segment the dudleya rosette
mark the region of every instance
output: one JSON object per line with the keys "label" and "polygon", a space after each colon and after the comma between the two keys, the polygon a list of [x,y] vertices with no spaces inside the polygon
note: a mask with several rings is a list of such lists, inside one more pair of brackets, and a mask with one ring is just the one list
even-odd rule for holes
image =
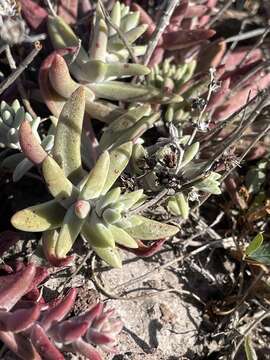
{"label": "dudleya rosette", "polygon": [[40,232],[44,231],[43,240],[44,250],[48,258],[55,259],[64,259],[80,233],[99,256],[106,262],[114,267],[121,267],[121,260],[116,245],[134,248],[138,247],[136,240],[156,240],[172,236],[178,232],[178,227],[148,219],[132,211],[144,201],[143,190],[139,189],[131,192],[122,192],[119,186],[113,187],[128,164],[132,153],[133,146],[131,140],[113,148],[110,152],[106,150],[100,155],[91,171],[87,174],[83,167],[81,155],[81,138],[84,112],[85,108],[85,89],[81,86],[72,95],[65,105],[60,115],[56,128],[54,144],[50,156],[45,156],[42,165],[42,172],[50,193],[55,199],[27,208],[16,213],[11,220],[14,227],[24,231]]}

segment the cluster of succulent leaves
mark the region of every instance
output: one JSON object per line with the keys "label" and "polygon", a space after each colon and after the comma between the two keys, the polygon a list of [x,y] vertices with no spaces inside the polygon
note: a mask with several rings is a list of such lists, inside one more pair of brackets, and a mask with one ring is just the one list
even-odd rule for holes
{"label": "cluster of succulent leaves", "polygon": [[175,194],[169,197],[167,204],[167,208],[172,215],[180,216],[184,219],[188,219],[190,208],[189,201],[198,199],[198,192],[204,192],[217,195],[221,193],[219,180],[221,175],[213,171],[207,172],[201,171],[205,165],[205,161],[195,160],[199,153],[199,149],[200,145],[198,141],[189,144],[190,135],[182,136],[178,136],[177,128],[171,124],[172,133],[177,134],[175,138],[162,139],[155,145],[145,147],[141,144],[135,144],[132,156],[132,166],[134,170],[140,177],[140,181],[144,189],[150,190],[154,192],[161,191],[164,187],[171,191]]}
{"label": "cluster of succulent leaves", "polygon": [[[97,6],[94,28],[92,36],[91,47],[88,54],[79,44],[79,40],[68,25],[64,23],[62,19],[58,17],[50,17],[48,24],[48,28],[51,39],[55,49],[64,49],[68,47],[80,47],[74,61],[71,64],[72,54],[65,55],[65,59],[69,66],[69,70],[55,64],[58,70],[51,68],[49,76],[51,85],[55,92],[63,98],[67,98],[78,85],[69,77],[69,71],[75,77],[78,82],[86,84],[87,90],[87,103],[86,110],[91,116],[96,116],[101,120],[96,103],[93,104],[94,99],[101,99],[121,101],[136,102],[159,101],[157,102],[178,101],[180,96],[168,96],[154,87],[132,84],[117,80],[133,76],[143,76],[148,74],[151,70],[146,66],[128,62],[130,55],[125,45],[112,26],[107,26],[102,9]],[[116,2],[111,12],[112,23],[125,33],[125,37],[129,44],[134,55],[142,55],[145,51],[145,46],[132,46],[136,39],[142,35],[148,26],[142,25],[138,25],[139,21],[139,12],[129,12],[129,7],[121,6],[119,2]],[[108,112],[112,107],[110,103],[99,105]]]}
{"label": "cluster of succulent leaves", "polygon": [[[111,19],[108,23],[103,8],[99,3],[96,9],[90,49],[86,51],[70,27],[60,17],[52,16],[48,18],[48,28],[51,40],[56,50],[45,61],[41,68],[40,81],[41,91],[47,105],[54,115],[58,117],[58,122],[50,131],[54,139],[52,148],[39,149],[39,138],[35,139],[36,128],[28,128],[29,140],[25,145],[24,123],[21,132],[21,144],[28,161],[32,160],[41,167],[43,176],[53,200],[24,209],[14,214],[11,221],[14,227],[22,231],[42,232],[43,249],[48,260],[54,264],[66,258],[78,236],[81,236],[102,259],[113,267],[121,267],[121,259],[118,247],[137,248],[140,241],[156,240],[171,237],[178,232],[178,227],[152,220],[138,214],[136,209],[146,201],[145,191],[153,195],[166,187],[173,191],[166,204],[167,210],[172,214],[187,219],[189,212],[189,201],[197,199],[196,194],[201,191],[216,194],[220,193],[219,182],[220,174],[202,171],[205,163],[198,159],[200,143],[193,141],[191,135],[183,135],[181,128],[175,128],[168,117],[175,111],[172,105],[182,106],[183,98],[179,95],[180,87],[190,79],[194,72],[196,62],[190,62],[183,65],[175,65],[167,59],[159,70],[158,66],[151,70],[146,66],[131,62],[130,51],[136,56],[144,55],[146,46],[136,45],[135,41],[145,32],[147,26],[139,24],[140,13],[132,10],[116,1],[110,13]],[[85,112],[92,117],[105,123],[98,147],[99,156],[94,164],[88,160],[89,155],[88,140],[83,130],[83,120]],[[165,117],[170,128],[179,134],[173,139],[160,140],[156,146],[144,146],[142,136],[147,130],[163,119],[161,105],[169,103]],[[130,192],[124,191],[117,182],[130,161],[129,176],[140,176],[139,187]],[[119,80],[132,76],[147,77],[139,84]],[[123,101],[131,104],[126,108],[120,107],[115,102]],[[124,33],[129,45],[129,50],[120,35],[119,30]],[[171,156],[173,164],[167,164]],[[30,137],[35,144],[31,146]],[[33,157],[36,150],[38,155]]]}
{"label": "cluster of succulent leaves", "polygon": [[121,267],[121,258],[116,248],[116,244],[131,248],[138,247],[136,240],[154,240],[172,236],[177,233],[178,228],[174,226],[157,222],[132,213],[132,208],[136,207],[144,201],[142,190],[121,194],[121,189],[113,186],[126,167],[132,154],[132,142],[127,142],[116,147],[109,152],[105,150],[99,157],[95,165],[88,175],[83,168],[81,156],[81,137],[83,121],[85,96],[83,87],[75,91],[62,110],[56,128],[54,144],[50,156],[46,156],[42,163],[42,172],[50,193],[55,199],[17,212],[11,219],[13,226],[20,230],[37,232],[44,231],[45,233],[43,238],[45,250],[51,257],[64,258],[70,250],[79,234],[83,236],[98,255],[110,265],[116,267]]}
{"label": "cluster of succulent leaves", "polygon": [[48,276],[48,272],[45,268],[37,267],[33,264],[29,264],[17,272],[0,276],[0,302],[1,306],[0,315],[0,339],[5,344],[21,359],[28,360],[40,360],[65,359],[63,352],[73,352],[94,360],[103,360],[96,346],[107,352],[115,352],[116,337],[123,327],[122,321],[115,318],[113,309],[105,311],[103,303],[97,303],[92,306],[84,313],[66,319],[73,307],[78,291],[73,288],[63,297],[58,298],[51,302],[46,303],[37,289],[38,299],[33,299],[33,290],[42,280]]}
{"label": "cluster of succulent leaves", "polygon": [[[18,100],[14,100],[10,106],[4,100],[0,104],[0,147],[7,149],[1,153],[1,166],[5,168],[14,169],[13,174],[13,180],[18,181],[25,173],[31,169],[34,164],[21,152],[21,148],[19,140],[19,129],[22,122],[24,120],[28,121],[31,127],[33,133],[37,140],[45,150],[49,152],[51,150],[53,143],[53,135],[49,134],[42,139],[39,137],[38,128],[41,120],[39,117],[33,118],[29,113],[25,111],[23,106],[21,106]],[[22,153],[11,154],[8,149],[17,150]]]}

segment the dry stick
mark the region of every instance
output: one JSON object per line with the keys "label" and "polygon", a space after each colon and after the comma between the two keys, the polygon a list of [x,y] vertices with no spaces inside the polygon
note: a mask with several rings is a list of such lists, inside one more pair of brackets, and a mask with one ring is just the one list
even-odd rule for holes
{"label": "dry stick", "polygon": [[236,1],[234,0],[229,0],[218,12],[209,22],[206,27],[206,28],[210,28],[223,14],[231,5],[231,4]]}
{"label": "dry stick", "polygon": [[[20,78],[18,78],[17,81],[17,86],[20,94],[22,98],[23,103],[28,112],[32,115],[33,118],[36,118],[37,116],[30,103],[30,102],[27,97],[25,89],[22,82]],[[9,45],[7,45],[6,50],[6,56],[9,63],[9,65],[12,70],[16,70],[17,68],[15,61],[12,55],[11,50]]]}
{"label": "dry stick", "polygon": [[245,122],[243,126],[236,129],[230,137],[225,143],[225,144],[221,150],[216,154],[214,159],[212,159],[206,163],[201,172],[206,172],[210,170],[216,161],[220,159],[220,158],[226,150],[227,150],[236,142],[241,138],[243,134],[251,124],[255,121],[257,117],[265,106],[267,105],[269,95],[268,94],[268,90],[267,93],[262,96],[262,100],[260,102],[249,116]]}
{"label": "dry stick", "polygon": [[101,282],[96,275],[95,267],[95,263],[96,257],[94,254],[91,263],[92,276],[92,280],[97,288],[99,290],[106,296],[109,298],[118,300],[131,301],[140,300],[144,300],[147,298],[151,298],[158,295],[165,293],[175,292],[181,294],[180,290],[173,288],[156,290],[156,291],[150,293],[146,293],[149,291],[153,289],[146,289],[144,294],[139,295],[135,296],[130,296],[122,297],[124,296],[114,294],[107,289],[106,286],[101,284]]}
{"label": "dry stick", "polygon": [[179,1],[177,0],[168,0],[168,2],[163,14],[160,19],[158,24],[150,40],[148,45],[147,50],[144,56],[144,65],[148,64],[153,53],[157,45],[159,40],[163,33],[166,27],[169,23],[172,15],[176,6],[177,6]]}
{"label": "dry stick", "polygon": [[132,47],[130,45],[121,29],[113,23],[110,16],[106,10],[102,2],[99,0],[98,2],[105,18],[106,20],[110,25],[118,34],[120,38],[126,47],[134,63],[139,63],[139,62],[136,56],[133,51]]}
{"label": "dry stick", "polygon": [[240,68],[245,62],[248,58],[252,51],[259,47],[259,46],[263,44],[264,40],[270,31],[270,26],[268,26],[265,30],[261,37],[258,40],[245,55],[236,68]]}
{"label": "dry stick", "polygon": [[[249,100],[240,108],[235,112],[232,114],[227,118],[219,123],[216,127],[211,130],[209,130],[205,136],[213,135],[214,136],[228,125],[234,121],[239,114],[251,105],[254,105],[255,103],[261,95],[261,92],[258,92],[255,97],[254,97],[250,100]],[[205,138],[203,137],[198,140],[201,141]]]}
{"label": "dry stick", "polygon": [[179,290],[175,288],[162,289],[158,289],[149,293],[146,292],[153,290],[151,289],[145,289],[143,294],[134,296],[119,296],[110,292],[105,286],[101,284],[101,283],[95,274],[94,264],[91,264],[92,271],[93,271],[92,275],[92,279],[96,287],[107,297],[111,299],[119,300],[124,301],[132,301],[143,300],[151,298],[162,295],[162,294],[175,293],[181,296],[184,294],[192,297],[204,306],[206,305],[198,296],[189,292],[185,290]]}
{"label": "dry stick", "polygon": [[[233,42],[237,41],[238,42],[240,41],[249,39],[255,37],[260,36],[264,34],[267,28],[260,28],[258,29],[257,29],[245,32],[246,33],[240,33],[236,35],[229,37],[225,39],[224,40],[225,43]],[[218,41],[220,41],[219,39]]]}
{"label": "dry stick", "polygon": [[238,342],[237,346],[236,346],[234,351],[230,358],[230,360],[234,360],[240,348],[243,343],[246,336],[250,334],[253,329],[266,318],[270,316],[270,310],[265,310],[267,311],[262,311],[262,314],[250,324],[243,335],[242,339]]}
{"label": "dry stick", "polygon": [[236,84],[231,90],[229,96],[227,96],[225,97],[225,101],[229,99],[233,96],[235,95],[236,91],[238,91],[243,85],[246,81],[247,81],[259,71],[264,69],[265,68],[269,67],[270,63],[270,60],[268,60],[258,64],[246,74],[246,76],[237,83]]}
{"label": "dry stick", "polygon": [[14,81],[18,78],[29,65],[34,59],[37,55],[41,49],[42,47],[38,41],[36,44],[35,42],[35,46],[28,56],[22,61],[18,67],[10,76],[0,83],[0,95],[11,85],[12,85]]}
{"label": "dry stick", "polygon": [[50,11],[55,18],[57,15],[56,11],[55,11],[53,6],[50,0],[46,0],[46,2],[48,6]]}
{"label": "dry stick", "polygon": [[[186,260],[195,255],[196,255],[201,252],[214,245],[225,243],[225,242],[229,240],[226,238],[224,239],[220,239],[213,241],[211,241],[196,249],[191,252],[187,255],[181,255],[170,261],[160,266],[158,266],[148,272],[147,272],[140,276],[128,281],[121,284],[113,288],[113,290],[119,289],[125,287],[133,285],[139,281],[145,280],[146,279],[160,271],[178,262]],[[229,238],[230,241],[232,239],[230,238]]]}

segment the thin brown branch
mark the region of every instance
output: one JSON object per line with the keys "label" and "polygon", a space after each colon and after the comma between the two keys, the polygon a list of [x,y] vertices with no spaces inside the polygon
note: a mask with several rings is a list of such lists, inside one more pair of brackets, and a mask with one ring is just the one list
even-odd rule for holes
{"label": "thin brown branch", "polygon": [[[148,45],[147,50],[144,56],[144,65],[148,64],[155,49],[157,45],[159,40],[170,21],[170,19],[175,9],[179,2],[178,0],[168,0],[167,5],[163,13],[163,14],[160,18],[159,22],[151,38]],[[164,3],[166,4],[166,0]]]}
{"label": "thin brown branch", "polygon": [[33,49],[30,53],[10,75],[10,76],[0,83],[0,95],[10,86],[14,83],[17,79],[25,70],[34,59],[42,48],[41,44],[39,42],[35,43],[35,47]]}

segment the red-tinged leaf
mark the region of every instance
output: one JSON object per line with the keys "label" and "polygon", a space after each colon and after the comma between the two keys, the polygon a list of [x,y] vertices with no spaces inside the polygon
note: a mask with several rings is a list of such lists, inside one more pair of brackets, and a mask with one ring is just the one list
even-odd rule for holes
{"label": "red-tinged leaf", "polygon": [[0,338],[3,343],[13,352],[20,358],[22,359],[33,360],[42,360],[42,359],[36,351],[29,340],[26,337],[19,334],[15,334],[11,332],[0,331]]}
{"label": "red-tinged leaf", "polygon": [[19,138],[21,149],[26,157],[32,162],[37,165],[40,165],[44,160],[47,156],[46,152],[42,147],[37,138],[33,133],[32,130],[30,123],[26,120],[24,120],[21,124],[19,131]]}
{"label": "red-tinged leaf", "polygon": [[94,360],[102,360],[102,358],[101,356],[95,348],[90,344],[89,344],[82,339],[77,339],[72,345],[72,346],[74,350],[75,351],[89,359]]}
{"label": "red-tinged leaf", "polygon": [[262,50],[258,48],[256,49],[251,50],[251,48],[249,47],[241,47],[235,50],[226,57],[225,65],[226,69],[226,71],[230,71],[235,69],[239,63],[243,60],[247,53],[248,52],[249,54],[245,61],[245,65],[254,63],[260,60],[262,60],[263,56]]}
{"label": "red-tinged leaf", "polygon": [[250,161],[255,160],[261,159],[266,153],[267,151],[266,147],[262,145],[259,145],[251,149],[249,153],[247,154],[246,159]]}
{"label": "red-tinged leaf", "polygon": [[266,88],[270,85],[270,74],[262,76],[258,73],[256,77],[256,81],[253,80],[252,82],[248,84],[243,88],[238,91],[232,96],[222,105],[217,108],[212,117],[213,122],[217,122],[225,119],[231,115],[247,103],[247,101],[255,97],[257,93]]}
{"label": "red-tinged leaf", "polygon": [[44,330],[48,330],[51,326],[54,321],[60,321],[65,318],[65,317],[71,310],[74,304],[77,294],[77,289],[73,288],[68,293],[57,305],[49,309],[44,315],[41,320],[41,323],[44,329]]}
{"label": "red-tinged leaf", "polygon": [[219,41],[221,42],[217,43],[210,44],[204,48],[200,51],[198,64],[196,68],[196,72],[198,72],[207,71],[210,67],[215,68],[220,64],[226,50],[226,45],[224,41]]}
{"label": "red-tinged leaf", "polygon": [[35,321],[39,318],[40,314],[40,306],[37,304],[32,306],[32,308],[28,309],[21,309],[17,310],[12,313],[10,312],[0,311],[0,330],[3,331],[11,331],[15,333],[17,333],[25,330],[32,326]]}
{"label": "red-tinged leaf", "polygon": [[78,0],[59,0],[58,3],[58,15],[63,18],[66,23],[69,24],[74,24],[76,21],[78,14]]}
{"label": "red-tinged leaf", "polygon": [[206,4],[209,9],[213,9],[217,4],[217,1],[219,0],[208,0]]}
{"label": "red-tinged leaf", "polygon": [[180,2],[180,3],[176,8],[174,11],[170,20],[170,24],[168,26],[166,30],[168,31],[173,30],[178,30],[178,29],[180,26],[183,19],[186,15],[189,4],[189,0],[184,0]]}
{"label": "red-tinged leaf", "polygon": [[257,65],[261,64],[261,60],[259,60],[254,63],[244,65],[240,67],[230,71],[226,71],[222,77],[221,80],[228,78],[232,79],[231,80],[231,87],[233,87],[233,84],[237,84],[244,76],[248,79],[244,82],[246,83],[250,82],[252,78],[250,77],[246,77],[250,74],[252,74],[253,79],[256,79],[257,75],[258,73],[259,75],[259,71],[258,71],[254,73],[254,69]]}
{"label": "red-tinged leaf", "polygon": [[148,66],[151,68],[155,65],[156,65],[160,64],[163,60],[164,53],[165,51],[163,47],[157,47],[154,51],[149,62]]}
{"label": "red-tinged leaf", "polygon": [[56,267],[61,267],[68,266],[74,260],[74,256],[70,255],[63,258],[60,258],[56,257],[55,252],[55,248],[57,241],[58,237],[58,233],[55,234],[53,229],[53,231],[47,231],[43,233],[42,240],[42,247],[44,255],[48,262],[52,265]]}
{"label": "red-tinged leaf", "polygon": [[40,69],[39,74],[39,84],[42,96],[47,106],[54,116],[58,117],[66,101],[66,99],[57,94],[55,90],[52,87],[49,80],[49,70],[53,63],[54,59],[57,54],[64,56],[65,54],[74,52],[76,50],[72,48],[68,48],[66,49],[59,49],[55,51],[46,58],[43,62]]}
{"label": "red-tinged leaf", "polygon": [[0,277],[0,308],[3,309],[9,310],[20,300],[22,296],[26,294],[31,286],[31,284],[34,278],[36,269],[34,264],[29,264],[25,269],[18,273]]}
{"label": "red-tinged leaf", "polygon": [[203,28],[207,25],[210,20],[210,16],[209,15],[205,15],[201,17],[200,17],[197,22],[197,27],[199,28]]}
{"label": "red-tinged leaf", "polygon": [[143,24],[147,24],[148,26],[148,27],[145,33],[144,33],[147,39],[150,39],[156,28],[156,26],[153,20],[141,6],[135,3],[132,3],[131,8],[131,10],[136,11],[138,11],[140,14],[140,23]]}
{"label": "red-tinged leaf", "polygon": [[87,333],[86,338],[88,342],[98,345],[102,345],[114,343],[114,338],[104,333],[98,331],[92,328],[90,328]]}
{"label": "red-tinged leaf", "polygon": [[88,326],[91,326],[92,322],[102,314],[104,306],[102,303],[98,303],[94,305],[93,305],[88,311],[75,318],[76,321],[81,322],[81,321],[89,323],[88,324]]}
{"label": "red-tinged leaf", "polygon": [[96,318],[92,326],[96,331],[103,331],[103,327],[105,323],[108,323],[108,319],[114,315],[115,311],[114,309],[109,309],[101,314],[98,318]]}
{"label": "red-tinged leaf", "polygon": [[205,5],[193,5],[189,6],[186,12],[185,17],[188,18],[200,17],[204,15],[208,10],[208,7]]}
{"label": "red-tinged leaf", "polygon": [[220,86],[217,90],[217,91],[212,94],[208,103],[206,110],[209,111],[214,109],[221,105],[226,98],[230,91],[230,80],[229,78],[223,81],[222,81]]}
{"label": "red-tinged leaf", "polygon": [[0,233],[0,256],[1,256],[11,247],[18,241],[19,241],[19,234],[13,231],[5,231]]}
{"label": "red-tinged leaf", "polygon": [[215,33],[215,31],[210,29],[200,29],[196,30],[181,30],[173,32],[163,34],[163,45],[165,49],[170,50],[177,50],[193,46],[198,44],[212,37]]}
{"label": "red-tinged leaf", "polygon": [[38,29],[41,25],[41,24],[45,22],[48,16],[48,14],[46,10],[42,7],[38,5],[35,1],[29,0],[20,0],[20,2],[22,14],[26,21],[33,29]]}
{"label": "red-tinged leaf", "polygon": [[50,335],[54,340],[54,341],[66,344],[70,343],[85,335],[86,332],[89,326],[87,322],[77,322],[73,320],[68,320],[53,326],[50,330]]}
{"label": "red-tinged leaf", "polygon": [[152,256],[158,252],[162,247],[166,240],[167,239],[160,239],[162,240],[155,241],[152,245],[148,246],[144,245],[145,244],[141,241],[137,240],[137,242],[139,246],[137,249],[133,249],[122,247],[123,249],[133,253],[138,256],[141,257],[148,257]]}
{"label": "red-tinged leaf", "polygon": [[30,336],[32,342],[35,348],[36,349],[43,360],[64,360],[64,357],[61,353],[50,340],[43,329],[40,325],[36,323],[36,324],[33,325],[32,330]]}

